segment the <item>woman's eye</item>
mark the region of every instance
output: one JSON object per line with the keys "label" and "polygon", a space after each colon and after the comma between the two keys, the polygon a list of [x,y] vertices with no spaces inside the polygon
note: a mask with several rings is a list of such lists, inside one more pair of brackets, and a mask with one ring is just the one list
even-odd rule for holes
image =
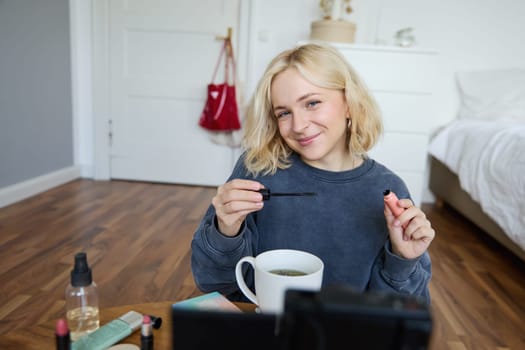
{"label": "woman's eye", "polygon": [[289,115],[289,111],[282,111],[280,113],[279,111],[276,115],[278,119],[279,118]]}
{"label": "woman's eye", "polygon": [[310,101],[307,103],[307,107],[309,108],[313,108],[314,107],[318,104],[322,102],[318,100],[313,100],[315,101]]}

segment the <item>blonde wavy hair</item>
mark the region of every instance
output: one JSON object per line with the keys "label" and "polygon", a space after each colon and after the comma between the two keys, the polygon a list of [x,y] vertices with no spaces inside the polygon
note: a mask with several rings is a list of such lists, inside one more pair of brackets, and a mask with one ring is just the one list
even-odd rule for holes
{"label": "blonde wavy hair", "polygon": [[359,76],[338,50],[328,45],[315,43],[302,45],[283,52],[278,55],[271,61],[260,80],[249,104],[245,120],[244,131],[242,145],[245,150],[245,166],[253,176],[261,175],[274,174],[277,170],[289,167],[289,157],[292,152],[279,133],[278,122],[274,114],[271,97],[271,86],[274,78],[282,72],[290,68],[294,68],[310,83],[323,88],[343,90],[349,109],[351,124],[347,132],[348,148],[355,155],[367,157],[367,153],[377,142],[383,131],[383,127],[380,112],[376,102]]}

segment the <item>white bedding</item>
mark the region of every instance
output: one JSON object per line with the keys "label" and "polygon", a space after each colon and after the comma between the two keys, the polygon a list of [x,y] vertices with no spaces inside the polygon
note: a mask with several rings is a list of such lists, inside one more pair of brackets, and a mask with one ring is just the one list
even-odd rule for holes
{"label": "white bedding", "polygon": [[501,119],[493,121],[489,121],[469,119],[458,119],[449,124],[432,139],[429,148],[429,153],[448,166],[450,170],[457,174],[462,188],[470,194],[472,198],[478,202],[484,212],[500,225],[510,238],[525,250],[525,122]]}

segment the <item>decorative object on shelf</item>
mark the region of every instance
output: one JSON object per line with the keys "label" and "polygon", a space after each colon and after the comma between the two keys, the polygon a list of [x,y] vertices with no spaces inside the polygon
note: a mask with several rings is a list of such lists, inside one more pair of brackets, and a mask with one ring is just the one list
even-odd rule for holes
{"label": "decorative object on shelf", "polygon": [[395,43],[397,46],[406,47],[410,47],[414,45],[415,43],[415,37],[413,34],[413,28],[409,27],[405,28],[404,28],[397,31],[394,37],[395,39]]}
{"label": "decorative object on shelf", "polygon": [[353,12],[350,2],[352,0],[320,0],[320,7],[323,13],[323,19],[311,23],[311,30],[310,39],[315,40],[319,40],[333,42],[345,42],[350,43],[354,42],[355,32],[356,28],[355,23],[348,21],[343,18],[343,14],[349,14]]}
{"label": "decorative object on shelf", "polygon": [[351,0],[320,0],[320,7],[324,14],[323,19],[328,20],[343,20],[342,16],[343,12],[349,14],[353,12],[353,8],[349,5]]}

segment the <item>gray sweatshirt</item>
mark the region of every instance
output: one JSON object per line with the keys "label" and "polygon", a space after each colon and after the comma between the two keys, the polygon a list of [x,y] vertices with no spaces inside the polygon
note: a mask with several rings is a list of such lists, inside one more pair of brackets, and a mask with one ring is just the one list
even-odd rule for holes
{"label": "gray sweatshirt", "polygon": [[[253,177],[248,175],[241,156],[229,179],[240,178],[257,180],[273,192],[316,192],[316,197],[272,197],[265,202],[262,210],[248,215],[237,237],[228,237],[218,232],[214,207],[210,205],[193,237],[191,262],[192,272],[198,288],[204,292],[218,291],[234,300],[243,300],[235,279],[235,265],[242,256],[254,256],[270,249],[298,249],[317,255],[324,263],[323,286],[334,285],[346,285],[358,291],[383,291],[422,296],[430,304],[428,285],[431,277],[431,261],[427,252],[418,258],[408,260],[392,254],[384,212],[383,190],[390,189],[401,198],[411,198],[408,190],[401,178],[381,164],[371,159],[365,159],[362,165],[353,170],[337,172],[323,170],[309,166],[296,155],[291,155],[292,166],[273,175]],[[251,268],[246,280],[253,291],[253,276]]]}

